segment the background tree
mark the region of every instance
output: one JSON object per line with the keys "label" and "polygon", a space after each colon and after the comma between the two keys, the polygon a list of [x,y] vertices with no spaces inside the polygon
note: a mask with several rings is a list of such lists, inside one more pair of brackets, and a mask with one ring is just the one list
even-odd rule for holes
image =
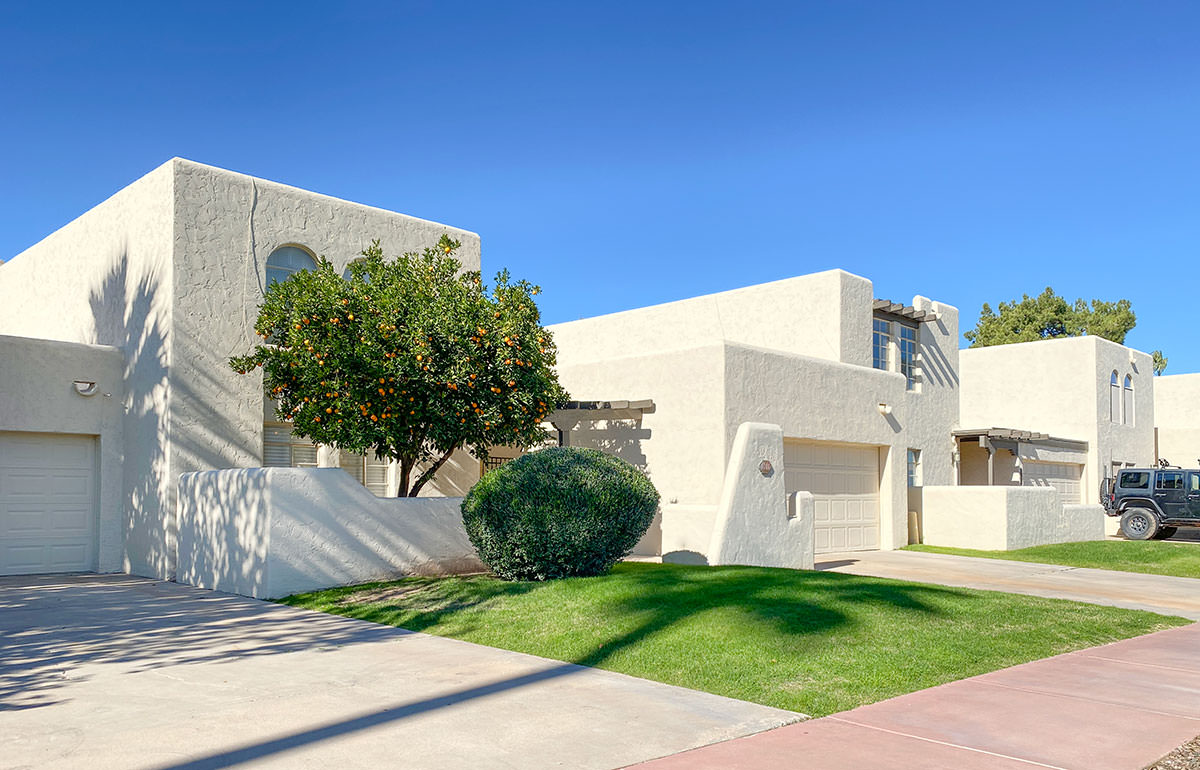
{"label": "background tree", "polygon": [[350,279],[343,279],[322,256],[315,271],[302,271],[268,288],[254,329],[264,340],[250,355],[230,358],[230,365],[241,374],[262,367],[265,391],[277,400],[279,418],[293,423],[293,433],[318,443],[398,461],[401,495],[415,496],[457,449],[465,448],[484,458],[490,445],[532,446],[546,439],[542,421],[566,396],[555,375],[556,350],[550,333],[540,326],[540,313],[532,297],[540,290],[526,281],[512,282],[503,271],[490,291],[476,272],[463,272],[453,253],[461,244],[444,235],[435,247],[387,261],[377,240],[350,267]]}
{"label": "background tree", "polygon": [[1162,375],[1166,368],[1168,363],[1168,358],[1163,354],[1161,350],[1156,350],[1151,352],[1153,371],[1155,375]]}
{"label": "background tree", "polygon": [[1095,335],[1122,344],[1126,335],[1137,323],[1128,300],[1122,299],[1115,302],[1092,300],[1090,304],[1079,298],[1072,305],[1048,287],[1034,299],[1025,294],[1020,301],[1000,302],[996,312],[986,302],[982,308],[976,328],[964,333],[964,337],[971,343],[970,348],[1072,336]]}

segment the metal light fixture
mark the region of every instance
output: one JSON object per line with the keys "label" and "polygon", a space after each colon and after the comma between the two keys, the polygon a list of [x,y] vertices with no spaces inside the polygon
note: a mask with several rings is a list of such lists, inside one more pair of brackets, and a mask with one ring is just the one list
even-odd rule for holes
{"label": "metal light fixture", "polygon": [[98,385],[95,381],[75,380],[73,384],[75,390],[80,396],[89,397],[95,395],[98,391]]}
{"label": "metal light fixture", "polygon": [[773,473],[773,465],[769,460],[763,459],[758,468],[758,469],[762,476],[767,477],[771,476]]}
{"label": "metal light fixture", "polygon": [[880,414],[886,416],[892,414],[892,408],[889,404],[880,402],[877,406],[877,408]]}

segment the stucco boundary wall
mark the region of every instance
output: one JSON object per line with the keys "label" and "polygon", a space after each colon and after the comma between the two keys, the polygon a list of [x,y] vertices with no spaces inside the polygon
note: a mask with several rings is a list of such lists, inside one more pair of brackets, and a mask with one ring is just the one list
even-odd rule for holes
{"label": "stucco boundary wall", "polygon": [[1057,489],[1046,487],[985,486],[928,486],[923,489],[922,533],[925,545],[987,550],[1010,550],[1055,543],[1103,540],[1105,536],[1105,514],[1100,505],[1062,505]]}
{"label": "stucco boundary wall", "polygon": [[259,598],[276,598],[300,592],[411,575],[462,574],[484,570],[463,528],[460,509],[461,498],[377,498],[341,469],[251,468],[196,472],[180,475],[178,500],[179,538],[177,581],[187,584]]}
{"label": "stucco boundary wall", "polygon": [[802,569],[812,569],[814,565],[814,498],[810,492],[797,492],[789,501],[784,482],[784,448],[782,427],[772,424],[747,422],[740,425],[734,439],[721,500],[718,506],[710,544],[707,549],[708,563],[715,565],[731,564]]}

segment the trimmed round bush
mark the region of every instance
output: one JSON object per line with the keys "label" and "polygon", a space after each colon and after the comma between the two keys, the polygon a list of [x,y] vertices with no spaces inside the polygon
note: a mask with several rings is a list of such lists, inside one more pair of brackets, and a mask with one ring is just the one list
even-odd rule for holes
{"label": "trimmed round bush", "polygon": [[481,560],[500,578],[511,580],[539,580],[603,574],[630,551],[649,528],[659,501],[659,494],[644,474],[628,462],[593,449],[558,447],[526,454],[484,475],[465,498],[461,507],[465,529]]}

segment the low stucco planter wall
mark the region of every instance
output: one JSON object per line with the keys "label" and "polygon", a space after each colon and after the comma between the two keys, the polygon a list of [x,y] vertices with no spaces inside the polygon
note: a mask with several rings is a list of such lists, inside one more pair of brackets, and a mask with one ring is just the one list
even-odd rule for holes
{"label": "low stucco planter wall", "polygon": [[1044,544],[1104,539],[1105,534],[1104,509],[1098,505],[1061,505],[1057,490],[1047,487],[987,486],[928,486],[923,489],[922,531],[924,544],[984,550],[1012,550]]}
{"label": "low stucco planter wall", "polygon": [[462,527],[459,498],[377,498],[339,469],[249,468],[182,474],[179,484],[178,582],[260,598],[276,598],[299,592],[415,574],[453,574],[484,570]]}

